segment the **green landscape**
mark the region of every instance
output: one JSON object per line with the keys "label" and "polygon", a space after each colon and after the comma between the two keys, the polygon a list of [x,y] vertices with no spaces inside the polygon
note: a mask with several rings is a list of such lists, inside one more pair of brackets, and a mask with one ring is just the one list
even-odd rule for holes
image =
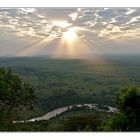
{"label": "green landscape", "polygon": [[[140,55],[106,55],[95,59],[50,59],[42,56],[34,57],[0,57],[0,126],[0,131],[139,131],[140,129],[140,110],[139,112],[140,104],[140,60]],[[49,112],[62,107],[68,106],[75,105],[67,110],[47,120],[33,121],[26,121],[28,120],[42,116]],[[98,109],[93,108],[91,109],[83,104],[97,104]],[[108,108],[104,105],[116,108],[116,111],[112,112],[107,112]],[[84,105],[80,107],[75,106],[78,104]],[[15,123],[12,121],[18,121]]]}

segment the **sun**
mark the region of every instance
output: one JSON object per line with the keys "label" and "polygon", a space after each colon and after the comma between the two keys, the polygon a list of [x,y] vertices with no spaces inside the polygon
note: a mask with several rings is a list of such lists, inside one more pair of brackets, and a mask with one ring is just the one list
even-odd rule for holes
{"label": "sun", "polygon": [[68,29],[67,31],[63,33],[63,39],[69,42],[74,42],[76,40],[77,36],[75,32],[71,29]]}

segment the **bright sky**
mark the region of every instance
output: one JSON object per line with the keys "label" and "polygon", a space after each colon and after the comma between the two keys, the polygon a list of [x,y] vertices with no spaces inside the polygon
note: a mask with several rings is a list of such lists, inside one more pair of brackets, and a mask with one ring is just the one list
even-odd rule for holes
{"label": "bright sky", "polygon": [[63,57],[78,57],[91,56],[97,54],[122,53],[140,53],[140,8],[23,8],[5,9],[1,8],[0,11],[0,56],[26,56],[41,55]]}

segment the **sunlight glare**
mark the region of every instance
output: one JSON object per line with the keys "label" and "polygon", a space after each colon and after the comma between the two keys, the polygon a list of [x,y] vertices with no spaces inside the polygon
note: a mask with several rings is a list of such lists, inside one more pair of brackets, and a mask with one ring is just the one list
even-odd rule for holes
{"label": "sunlight glare", "polygon": [[71,29],[68,29],[67,31],[63,33],[63,39],[69,41],[67,42],[72,42],[76,40],[77,36],[75,32]]}
{"label": "sunlight glare", "polygon": [[53,23],[53,25],[58,26],[62,28],[64,28],[70,26],[72,24],[70,24],[66,21],[54,21],[56,20],[52,21]]}
{"label": "sunlight glare", "polygon": [[73,13],[68,16],[71,17],[72,21],[75,21],[77,19],[78,15],[78,13]]}

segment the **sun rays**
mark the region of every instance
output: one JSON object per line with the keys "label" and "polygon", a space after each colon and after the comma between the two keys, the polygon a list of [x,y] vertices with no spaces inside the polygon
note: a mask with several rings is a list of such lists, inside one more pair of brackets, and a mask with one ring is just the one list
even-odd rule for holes
{"label": "sun rays", "polygon": [[56,8],[49,9],[45,8],[41,9],[31,8],[17,8],[13,9],[0,9],[1,18],[0,21],[0,55],[11,55],[13,56],[18,55],[22,56],[23,55],[46,55],[61,54],[66,57],[77,56],[83,56],[89,51],[92,56],[97,55],[103,54],[118,53],[139,53],[140,51],[138,44],[140,43],[140,18],[139,9],[130,8],[120,9],[107,8],[103,9],[96,9],[92,8],[86,9],[82,8],[70,9]]}
{"label": "sun rays", "polygon": [[[67,22],[61,21],[57,21],[57,26],[61,27],[62,29],[65,28],[65,30],[62,30],[61,34],[62,35],[57,38],[53,37],[55,36],[51,36],[44,38],[35,40],[33,41],[32,39],[31,43],[24,45],[21,49],[16,52],[16,56],[31,56],[35,55],[44,50],[50,49],[53,48],[50,54],[49,55],[53,57],[66,58],[73,58],[80,57],[84,56],[89,49],[88,44],[86,44],[78,33],[81,29],[82,28],[74,27],[69,27],[69,25]],[[47,55],[48,55],[47,51],[46,54]],[[54,42],[56,43],[53,43]]]}
{"label": "sun rays", "polygon": [[[49,22],[50,26],[49,25],[50,30],[46,30],[46,26],[45,28],[47,22],[46,21],[44,25],[42,22],[42,28],[44,28],[43,34],[38,32],[38,35],[35,34],[35,29],[28,28],[31,30],[26,30],[23,28],[19,30],[18,31],[17,36],[24,36],[25,40],[25,42],[29,42],[24,44],[23,45],[15,50],[14,55],[17,56],[29,56],[38,55],[42,54],[47,56],[48,55],[53,57],[66,58],[72,58],[83,57],[90,51],[89,44],[85,41],[84,34],[87,30],[79,26],[75,26],[67,20],[52,20]],[[45,53],[46,50],[46,55]]]}
{"label": "sun rays", "polygon": [[86,43],[82,40],[78,34],[77,35],[78,29],[76,27],[73,27],[69,28],[64,32],[63,33],[58,46],[54,52],[53,55],[53,57],[62,58],[78,58],[83,56],[86,55],[86,54],[90,49]]}
{"label": "sun rays", "polygon": [[16,53],[16,56],[32,56],[38,54],[38,52],[39,52],[45,48],[47,47],[47,45],[54,39],[51,37],[49,37],[45,39],[41,39],[32,43],[28,45],[24,46],[24,49],[19,51],[19,52]]}

